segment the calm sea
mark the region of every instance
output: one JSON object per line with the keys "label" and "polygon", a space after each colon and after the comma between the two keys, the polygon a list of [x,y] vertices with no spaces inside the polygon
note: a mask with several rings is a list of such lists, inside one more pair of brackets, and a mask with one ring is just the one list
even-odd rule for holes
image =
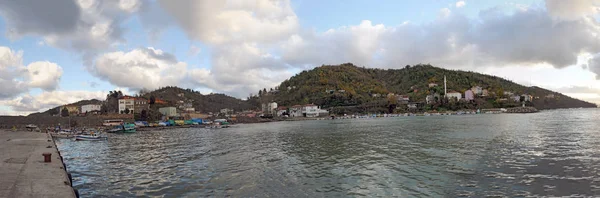
{"label": "calm sea", "polygon": [[83,197],[131,197],[135,196],[192,197],[206,196],[263,197],[323,197],[396,196],[405,197],[564,196],[575,195],[600,196],[600,109],[547,110],[534,114],[516,114],[441,116],[284,122],[255,124],[242,124],[226,129],[178,129],[130,134],[110,134],[108,141],[96,142],[75,141],[67,139],[57,140],[68,170],[73,175],[74,185]]}

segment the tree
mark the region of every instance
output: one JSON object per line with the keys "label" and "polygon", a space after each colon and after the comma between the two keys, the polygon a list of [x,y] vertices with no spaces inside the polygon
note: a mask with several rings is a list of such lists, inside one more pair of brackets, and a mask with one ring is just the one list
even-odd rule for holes
{"label": "tree", "polygon": [[63,108],[61,111],[61,115],[62,117],[66,117],[69,116],[69,110],[68,112],[67,108]]}
{"label": "tree", "polygon": [[53,108],[49,110],[49,114],[53,116],[59,114],[59,112],[58,108]]}
{"label": "tree", "polygon": [[263,88],[263,94],[266,94],[267,92],[266,88]]}
{"label": "tree", "polygon": [[142,121],[146,121],[148,116],[147,113],[147,111],[146,110],[142,110],[140,114],[140,118]]}
{"label": "tree", "polygon": [[100,109],[101,113],[107,113],[108,112],[108,108],[106,104],[102,104],[101,107],[101,111]]}
{"label": "tree", "polygon": [[127,107],[124,111],[125,114],[129,114],[130,112],[130,111]]}
{"label": "tree", "polygon": [[263,94],[262,90],[259,90],[258,95],[260,96],[264,95]]}
{"label": "tree", "polygon": [[155,104],[156,100],[155,96],[153,95],[149,97],[151,98],[150,99],[149,104]]}

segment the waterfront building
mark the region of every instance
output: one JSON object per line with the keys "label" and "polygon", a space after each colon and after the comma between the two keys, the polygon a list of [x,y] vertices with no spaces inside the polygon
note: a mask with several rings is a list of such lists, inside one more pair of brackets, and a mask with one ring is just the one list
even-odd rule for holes
{"label": "waterfront building", "polygon": [[126,110],[129,110],[128,114],[133,114],[135,107],[134,108],[135,101],[135,97],[127,96],[123,96],[118,99],[119,106],[118,104],[119,110],[119,114],[126,114]]}
{"label": "waterfront building", "polygon": [[97,112],[101,110],[101,105],[99,104],[88,104],[86,105],[82,105],[80,109],[81,109],[80,113]]}
{"label": "waterfront building", "polygon": [[313,104],[307,104],[309,105],[304,105],[302,108],[302,114],[306,117],[317,117],[319,113],[318,110],[318,106],[317,106]]}
{"label": "waterfront building", "polygon": [[164,108],[159,108],[159,112],[165,116],[170,117],[178,116],[176,107],[162,107]]}
{"label": "waterfront building", "polygon": [[277,103],[275,102],[272,102],[268,103],[263,103],[262,105],[262,109],[263,113],[268,114],[276,114],[277,112]]}
{"label": "waterfront building", "polygon": [[286,114],[288,109],[286,108],[288,107],[282,106],[277,108],[277,112],[276,115],[279,116],[283,116],[283,114]]}
{"label": "waterfront building", "polygon": [[520,96],[519,95],[515,95],[510,97],[514,102],[520,102]]}
{"label": "waterfront building", "polygon": [[474,100],[474,94],[472,90],[466,90],[465,93],[465,100],[470,101]]}
{"label": "waterfront building", "polygon": [[300,105],[295,105],[291,107],[290,107],[289,111],[290,117],[303,117],[302,110],[302,106]]}
{"label": "waterfront building", "polygon": [[132,113],[138,114],[142,114],[140,113],[144,110],[148,110],[149,108],[148,100],[144,98],[139,97],[134,99],[134,108],[129,110],[134,112]]}
{"label": "waterfront building", "polygon": [[458,92],[454,91],[451,91],[446,94],[446,98],[457,98],[455,99],[460,100],[462,98],[462,94]]}

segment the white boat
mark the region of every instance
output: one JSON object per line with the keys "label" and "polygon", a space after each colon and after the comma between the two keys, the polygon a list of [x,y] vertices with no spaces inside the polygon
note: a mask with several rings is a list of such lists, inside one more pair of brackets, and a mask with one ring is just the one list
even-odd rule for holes
{"label": "white boat", "polygon": [[79,140],[92,141],[96,141],[103,140],[107,139],[107,137],[103,137],[99,135],[96,133],[91,133],[93,134],[77,135],[75,136],[75,140]]}

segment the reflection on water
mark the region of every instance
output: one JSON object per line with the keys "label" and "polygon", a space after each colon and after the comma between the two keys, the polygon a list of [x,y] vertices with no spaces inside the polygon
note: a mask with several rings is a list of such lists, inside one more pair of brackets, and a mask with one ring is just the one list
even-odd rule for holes
{"label": "reflection on water", "polygon": [[306,121],[240,125],[226,129],[178,129],[130,134],[110,134],[109,140],[104,142],[79,142],[61,139],[57,142],[69,171],[73,174],[74,184],[83,197],[108,197],[157,196],[180,197],[216,196],[271,197],[392,196],[429,197],[539,196],[600,195],[600,111],[595,109],[546,111],[535,114],[517,114],[409,117],[349,120]]}

